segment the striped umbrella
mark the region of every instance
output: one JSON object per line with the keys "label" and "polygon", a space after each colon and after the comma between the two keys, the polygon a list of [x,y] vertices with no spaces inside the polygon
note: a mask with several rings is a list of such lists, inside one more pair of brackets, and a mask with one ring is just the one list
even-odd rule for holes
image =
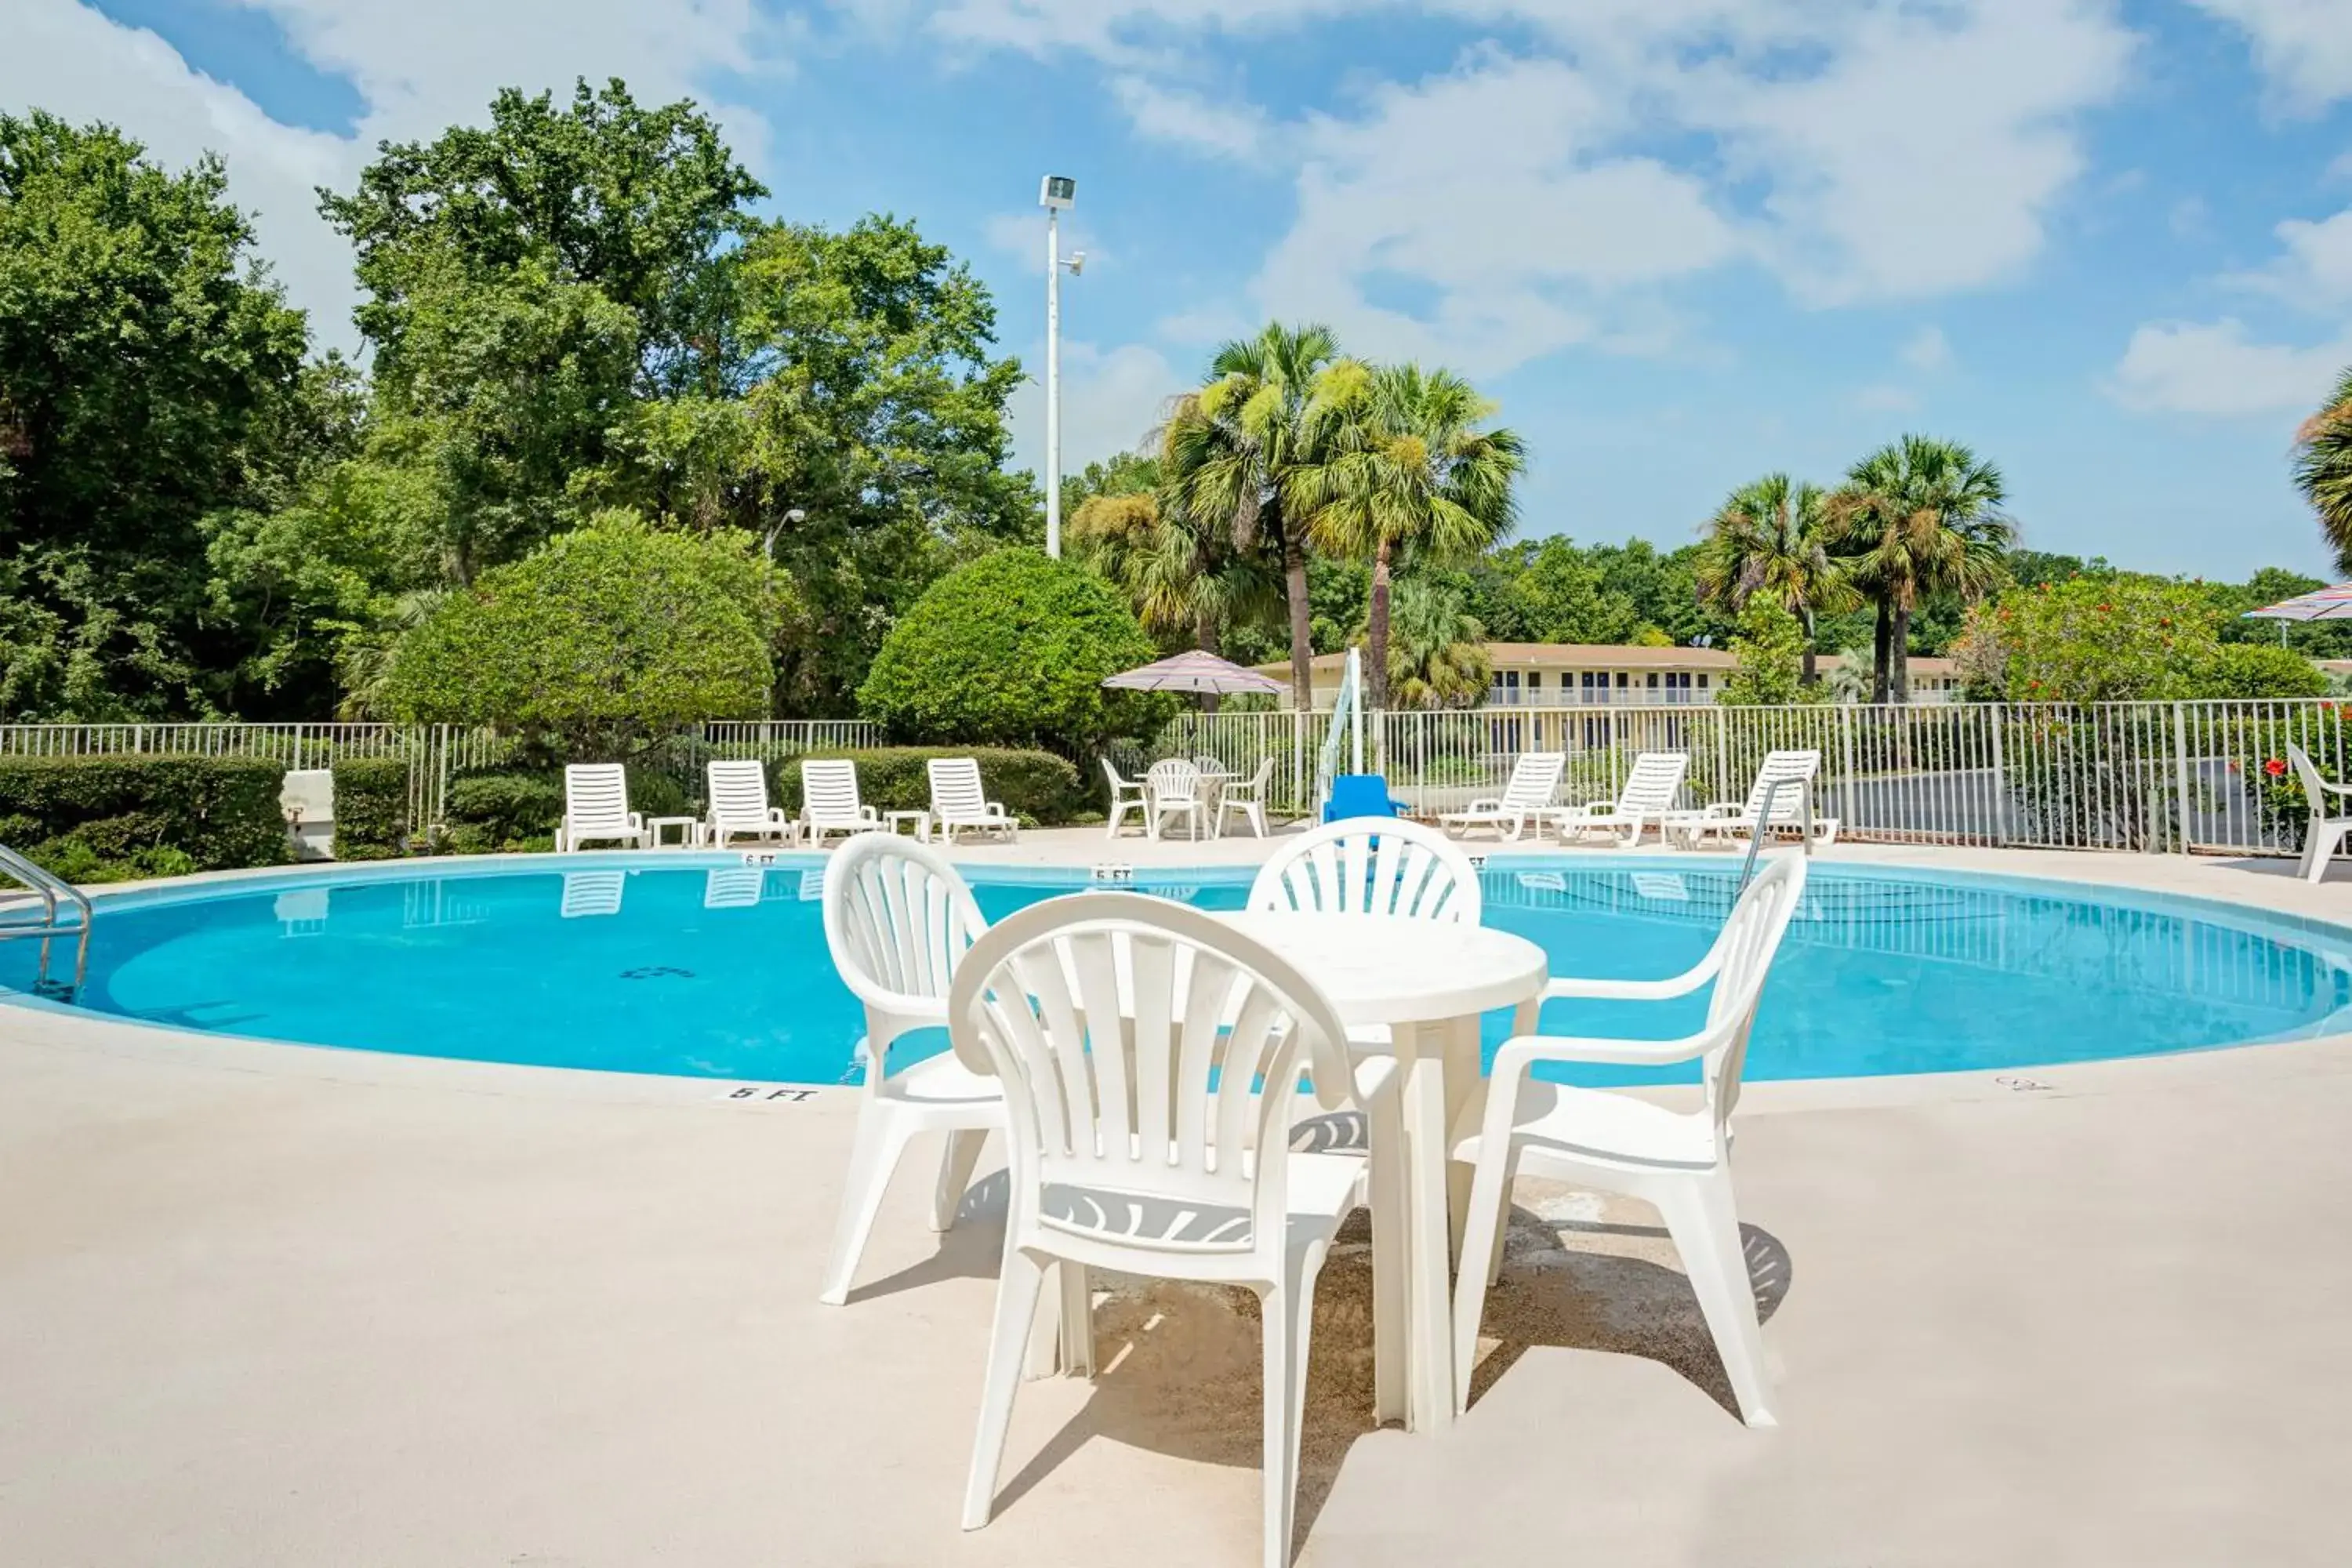
{"label": "striped umbrella", "polygon": [[1107,678],[1102,683],[1106,687],[1131,689],[1184,691],[1198,693],[1280,693],[1284,689],[1279,683],[1261,674],[1199,649],[1175,655],[1152,664]]}
{"label": "striped umbrella", "polygon": [[2352,618],[2352,583],[2319,589],[2273,605],[2245,612],[2245,617],[2302,622],[2338,618]]}

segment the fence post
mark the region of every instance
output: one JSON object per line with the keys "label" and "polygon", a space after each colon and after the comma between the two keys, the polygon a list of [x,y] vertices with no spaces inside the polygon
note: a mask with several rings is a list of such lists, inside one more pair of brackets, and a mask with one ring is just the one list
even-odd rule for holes
{"label": "fence post", "polygon": [[2007,786],[2004,745],[2005,721],[2007,709],[2006,703],[1993,703],[1986,709],[1991,732],[1990,751],[1992,764],[1994,839],[1998,847],[2009,847],[2012,837],[2010,817],[2010,798]]}
{"label": "fence post", "polygon": [[[1840,785],[1840,813],[1848,834],[1858,837],[1863,827],[1858,810],[1858,783],[1853,722],[1853,708],[1841,702],[1836,709],[1840,736],[1842,768]],[[1810,811],[1810,791],[1807,806]]]}
{"label": "fence post", "polygon": [[2184,703],[2177,701],[2172,704],[2173,746],[2176,763],[2177,816],[2179,837],[2178,851],[2184,855],[2190,852],[2190,809],[2192,795],[2191,763],[2189,751]]}

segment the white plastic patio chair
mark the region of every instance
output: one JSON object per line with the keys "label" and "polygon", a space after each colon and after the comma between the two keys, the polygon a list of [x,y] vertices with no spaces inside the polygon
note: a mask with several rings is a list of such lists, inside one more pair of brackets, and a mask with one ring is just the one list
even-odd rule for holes
{"label": "white plastic patio chair", "polygon": [[1237,812],[1250,826],[1255,837],[1264,838],[1267,833],[1265,794],[1275,765],[1274,758],[1268,757],[1262,761],[1256,772],[1246,780],[1229,781],[1221,790],[1218,807],[1219,835],[1223,834],[1224,818]]}
{"label": "white plastic patio chair", "polygon": [[968,1069],[953,1052],[940,1053],[894,1071],[888,1057],[893,1042],[912,1030],[946,1026],[948,992],[954,971],[987,924],[963,879],[937,850],[896,835],[855,837],[824,868],[822,913],[827,944],[837,972],[863,1007],[866,1032],[856,1047],[866,1070],[838,1222],[820,1290],[821,1302],[843,1304],[885,1193],[909,1140],[922,1133],[946,1132],[947,1146],[934,1190],[931,1220],[935,1231],[951,1228],[987,1131],[1003,1122],[1000,1084]]}
{"label": "white plastic patio chair", "polygon": [[798,837],[798,824],[779,807],[770,805],[765,764],[756,759],[712,760],[707,764],[708,801],[705,829],[709,846],[724,849],[738,836],[790,842]]}
{"label": "white plastic patio chair", "polygon": [[855,763],[845,759],[807,759],[801,763],[803,792],[803,824],[812,844],[821,847],[827,833],[852,835],[880,831],[883,826],[876,809],[861,803]]}
{"label": "white plastic patio chair", "polygon": [[1126,814],[1134,811],[1150,837],[1149,792],[1147,784],[1123,778],[1107,757],[1100,763],[1110,788],[1109,814],[1106,827],[1106,838],[1116,839]]}
{"label": "white plastic patio chair", "polygon": [[1686,752],[1643,752],[1639,754],[1614,801],[1560,807],[1549,815],[1560,837],[1623,834],[1622,847],[1637,847],[1646,825],[1660,822],[1675,805],[1690,760]]}
{"label": "white plastic patio chair", "polygon": [[1512,773],[1500,796],[1475,799],[1465,810],[1440,815],[1441,826],[1464,835],[1477,827],[1492,827],[1500,838],[1517,840],[1531,822],[1538,830],[1565,770],[1564,752],[1522,752],[1514,763]]}
{"label": "white plastic patio chair", "polygon": [[1018,824],[1001,803],[986,799],[977,758],[933,758],[928,764],[932,817],[947,842],[952,844],[957,831],[994,833],[1017,841]]}
{"label": "white plastic patio chair", "polygon": [[614,842],[642,847],[652,842],[642,816],[628,809],[625,769],[621,763],[568,764],[565,769],[565,813],[554,837],[557,852],[579,850],[586,842]]}
{"label": "white plastic patio chair", "polygon": [[[955,1050],[996,1072],[1005,1087],[1011,1194],[1003,1258],[962,1525],[974,1530],[990,1521],[1013,1407],[1047,1268],[1058,1265],[1075,1365],[1091,1371],[1088,1268],[1243,1287],[1260,1298],[1264,1341],[1264,1563],[1276,1568],[1289,1562],[1315,1283],[1340,1221],[1368,1197],[1368,1163],[1356,1152],[1301,1152],[1290,1147],[1297,1080],[1305,1068],[1326,1110],[1353,1099],[1340,1023],[1329,1001],[1293,967],[1210,914],[1142,895],[1108,893],[1054,900],[1015,912],[976,942],[959,970],[949,1004]],[[1398,1205],[1374,1203],[1375,1279],[1401,1280],[1394,1268]],[[1370,1074],[1374,1148],[1395,1128],[1390,1074]],[[1376,1288],[1376,1328],[1402,1300]]]}
{"label": "white plastic patio chair", "polygon": [[1402,818],[1350,818],[1323,825],[1281,844],[1255,875],[1245,907],[1251,910],[1344,916],[1381,915],[1477,924],[1483,914],[1483,896],[1476,868],[1460,846],[1435,829]]}
{"label": "white plastic patio chair", "polygon": [[1172,814],[1187,820],[1189,836],[1196,840],[1207,837],[1210,824],[1204,783],[1196,763],[1181,759],[1169,759],[1154,763],[1147,773],[1146,786],[1150,801],[1146,816],[1149,836],[1155,841],[1160,837],[1164,820]]}
{"label": "white plastic patio chair", "polygon": [[2299,874],[2315,885],[2324,880],[2331,859],[2352,829],[2352,816],[2330,816],[2331,797],[2352,797],[2352,785],[2331,784],[2323,776],[2310,756],[2299,745],[2286,745],[2286,758],[2297,774],[2310,807]]}
{"label": "white plastic patio chair", "polygon": [[[1710,837],[1727,843],[1736,836],[1752,835],[1761,831],[1793,831],[1801,837],[1807,832],[1812,782],[1822,762],[1820,750],[1779,750],[1767,754],[1745,803],[1714,803],[1700,810],[1668,812],[1661,821],[1662,834],[1670,842],[1695,848]],[[1823,847],[1834,842],[1839,823],[1835,816],[1810,816],[1812,844]],[[1762,820],[1769,798],[1769,823]],[[1772,794],[1776,782],[1785,785]]]}
{"label": "white plastic patio chair", "polygon": [[[1761,990],[1805,884],[1808,862],[1801,853],[1771,856],[1740,898],[1705,959],[1682,976],[1658,981],[1554,979],[1545,996],[1651,1002],[1685,995],[1713,982],[1705,1025],[1695,1034],[1669,1040],[1560,1038],[1523,1033],[1502,1046],[1492,1067],[1483,1107],[1466,1105],[1453,1158],[1474,1166],[1454,1309],[1456,1409],[1466,1404],[1484,1299],[1493,1279],[1513,1179],[1521,1173],[1647,1201],[1658,1209],[1684,1264],[1744,1419],[1750,1426],[1773,1426],[1759,1319],[1736,1210],[1728,1163],[1743,1060]],[[1539,1062],[1586,1062],[1656,1066],[1696,1058],[1703,1062],[1704,1103],[1696,1112],[1680,1112],[1623,1094],[1536,1081],[1530,1071]]]}

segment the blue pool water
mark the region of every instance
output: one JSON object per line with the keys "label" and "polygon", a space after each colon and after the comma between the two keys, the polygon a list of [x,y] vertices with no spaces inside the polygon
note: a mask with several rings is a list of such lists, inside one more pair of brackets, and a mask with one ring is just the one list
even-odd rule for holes
{"label": "blue pool water", "polygon": [[[183,1028],[373,1050],[614,1070],[812,1083],[849,1079],[858,1012],[833,973],[820,929],[817,862],[756,868],[714,857],[617,857],[394,870],[126,895],[100,903],[83,1008]],[[2041,884],[1819,866],[1766,993],[1748,1062],[1751,1077],[1790,1079],[2033,1066],[2299,1037],[2351,1026],[2352,934],[2211,907]],[[1486,921],[1541,943],[1559,973],[1659,977],[1685,968],[1703,952],[1729,902],[1729,868],[1562,859],[1486,869]],[[1664,1037],[1689,1029],[1704,1004],[1551,1005],[1547,1029]],[[1082,874],[981,873],[974,889],[991,917],[1083,885]],[[1136,887],[1211,908],[1240,908],[1245,873],[1205,872],[1139,880]],[[32,980],[32,943],[0,944],[0,983],[22,991]],[[1488,1019],[1490,1049],[1507,1020]]]}

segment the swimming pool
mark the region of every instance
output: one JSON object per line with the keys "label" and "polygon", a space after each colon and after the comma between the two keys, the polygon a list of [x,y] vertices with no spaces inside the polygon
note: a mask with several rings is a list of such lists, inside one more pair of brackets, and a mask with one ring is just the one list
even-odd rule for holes
{"label": "swimming pool", "polygon": [[[822,862],[803,855],[762,867],[740,857],[622,855],[335,871],[130,892],[101,900],[80,1009],[183,1029],[380,1051],[620,1071],[817,1084],[851,1081],[859,1012],[833,973],[819,922]],[[1748,1063],[1751,1078],[1797,1079],[2026,1067],[2297,1037],[2352,1029],[2352,931],[2208,904],[2048,883],[1819,864],[1767,990]],[[1538,942],[1559,973],[1638,977],[1677,973],[1701,955],[1730,902],[1730,866],[1549,857],[1490,863],[1482,874],[1487,921]],[[1664,1005],[1550,1004],[1547,1029],[1665,1038],[1695,1026],[1703,999]],[[1087,872],[976,868],[973,889],[990,917],[1089,884]],[[1234,868],[1177,874],[1137,873],[1134,888],[1211,908],[1240,908],[1250,873]],[[0,981],[32,1006],[33,943],[0,945]],[[1580,1080],[1613,1083],[1659,1075],[1578,1069]],[[1486,1020],[1490,1051],[1508,1020]]]}

